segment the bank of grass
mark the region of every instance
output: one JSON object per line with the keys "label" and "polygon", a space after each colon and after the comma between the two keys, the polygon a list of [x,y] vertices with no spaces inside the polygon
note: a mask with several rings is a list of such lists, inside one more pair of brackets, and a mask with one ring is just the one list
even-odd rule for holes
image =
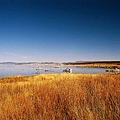
{"label": "bank of grass", "polygon": [[100,75],[78,74],[53,74],[49,75],[43,75],[28,77],[24,77],[20,76],[16,77],[9,77],[1,79],[0,80],[0,120],[120,120],[120,75],[106,75],[98,74]]}

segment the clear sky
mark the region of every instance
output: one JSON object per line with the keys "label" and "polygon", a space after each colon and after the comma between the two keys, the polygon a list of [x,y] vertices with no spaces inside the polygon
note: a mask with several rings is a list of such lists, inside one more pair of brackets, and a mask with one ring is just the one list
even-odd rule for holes
{"label": "clear sky", "polygon": [[73,61],[106,60],[120,60],[120,0],[0,0],[0,62],[5,62],[9,61],[14,62],[24,62],[33,61],[40,62],[44,61],[63,62]]}

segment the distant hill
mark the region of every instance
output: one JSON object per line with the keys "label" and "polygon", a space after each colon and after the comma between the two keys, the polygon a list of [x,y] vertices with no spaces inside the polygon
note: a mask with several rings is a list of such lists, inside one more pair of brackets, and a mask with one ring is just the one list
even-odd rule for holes
{"label": "distant hill", "polygon": [[[73,62],[65,62],[61,64],[68,65],[77,65],[90,64],[115,64],[120,65],[120,61],[77,61]],[[13,64],[17,65],[30,64],[60,64],[62,63],[52,62],[23,62],[19,63],[15,62],[1,62],[0,64]]]}
{"label": "distant hill", "polygon": [[0,64],[12,64],[19,65],[32,64],[60,64],[62,63],[52,62],[18,62],[20,63],[14,62],[1,62]]}
{"label": "distant hill", "polygon": [[1,62],[0,64],[17,64],[14,62]]}

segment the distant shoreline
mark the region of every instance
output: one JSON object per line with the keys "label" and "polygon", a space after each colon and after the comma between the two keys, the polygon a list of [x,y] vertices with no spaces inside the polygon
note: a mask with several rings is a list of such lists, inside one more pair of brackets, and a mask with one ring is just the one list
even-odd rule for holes
{"label": "distant shoreline", "polygon": [[0,64],[5,64],[5,65],[9,64],[20,65],[32,65],[36,64],[43,65],[48,65],[63,66],[73,66],[80,67],[95,68],[117,68],[115,67],[120,68],[120,61],[77,61],[75,62],[66,62],[62,63],[54,62],[20,62],[22,63],[18,62],[20,63],[14,62],[1,62]]}
{"label": "distant shoreline", "polygon": [[71,66],[85,67],[92,68],[117,68],[115,67],[120,68],[120,61],[88,61],[86,62],[74,62],[64,63],[64,65]]}

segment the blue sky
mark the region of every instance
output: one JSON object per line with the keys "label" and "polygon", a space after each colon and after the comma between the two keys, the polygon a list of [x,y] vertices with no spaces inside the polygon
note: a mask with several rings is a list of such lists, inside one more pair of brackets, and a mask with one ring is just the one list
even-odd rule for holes
{"label": "blue sky", "polygon": [[0,0],[0,62],[12,61],[13,62],[19,62],[38,61],[36,62],[48,61],[61,62],[91,60],[120,60],[120,4],[120,0]]}

